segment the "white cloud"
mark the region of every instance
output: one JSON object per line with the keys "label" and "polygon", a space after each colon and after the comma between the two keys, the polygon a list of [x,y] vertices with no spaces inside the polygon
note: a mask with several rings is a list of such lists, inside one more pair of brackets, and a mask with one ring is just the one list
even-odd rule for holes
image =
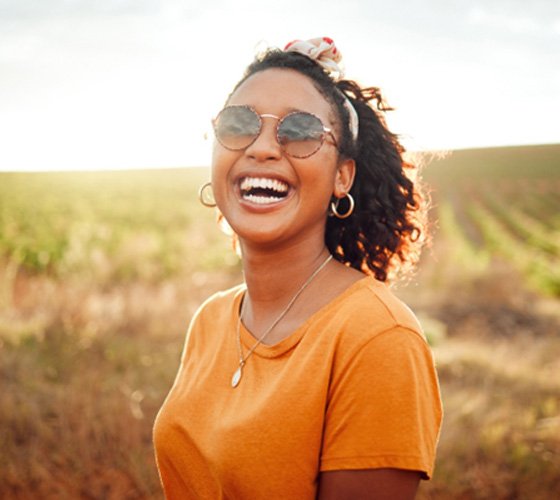
{"label": "white cloud", "polygon": [[[259,41],[280,46],[294,37],[333,36],[344,54],[348,75],[370,85],[381,85],[398,110],[394,116],[396,131],[412,137],[415,144],[428,147],[455,147],[553,138],[557,128],[538,113],[560,113],[554,65],[554,44],[526,44],[526,38],[537,38],[535,31],[558,17],[540,18],[534,10],[512,10],[500,15],[494,6],[469,10],[471,4],[465,0],[421,2],[409,1],[393,10],[381,1],[351,0],[342,10],[334,0],[304,2],[293,0],[270,4],[258,0],[216,1],[201,4],[176,0],[161,2],[153,0],[89,1],[53,0],[0,0],[0,136],[4,140],[0,152],[0,168],[45,168],[169,166],[208,163],[210,144],[201,140],[210,120],[254,54]],[[530,92],[531,131],[525,130],[510,116],[517,102]],[[499,38],[496,32],[516,35]]]}
{"label": "white cloud", "polygon": [[559,21],[554,22],[558,13],[558,7],[547,9],[542,6],[537,5],[533,8],[528,4],[524,4],[523,9],[515,8],[515,5],[501,4],[495,6],[491,3],[483,5],[477,5],[470,8],[466,17],[467,21],[470,25],[490,30],[495,35],[505,34],[509,33],[513,35],[529,35],[541,37],[545,36],[554,37],[560,32],[557,28]]}

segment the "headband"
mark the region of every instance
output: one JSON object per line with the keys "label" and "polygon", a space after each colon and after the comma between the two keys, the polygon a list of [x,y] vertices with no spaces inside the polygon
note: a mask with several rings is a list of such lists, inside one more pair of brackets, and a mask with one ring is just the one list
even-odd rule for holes
{"label": "headband", "polygon": [[[345,74],[339,63],[342,57],[332,39],[327,37],[323,37],[306,40],[295,40],[287,44],[284,49],[285,52],[296,52],[306,56],[314,61],[324,69],[335,83],[341,80]],[[343,104],[349,115],[349,128],[354,142],[356,142],[358,137],[359,120],[356,110],[346,95],[337,88],[338,92],[342,95],[344,99]]]}

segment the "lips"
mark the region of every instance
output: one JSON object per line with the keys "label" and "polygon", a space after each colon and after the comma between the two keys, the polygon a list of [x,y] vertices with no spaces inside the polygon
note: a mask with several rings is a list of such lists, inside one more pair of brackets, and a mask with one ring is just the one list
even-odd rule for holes
{"label": "lips", "polygon": [[243,200],[260,205],[266,205],[276,203],[285,199],[289,192],[290,186],[285,182],[279,179],[260,177],[243,177],[240,181],[239,186],[241,195]]}

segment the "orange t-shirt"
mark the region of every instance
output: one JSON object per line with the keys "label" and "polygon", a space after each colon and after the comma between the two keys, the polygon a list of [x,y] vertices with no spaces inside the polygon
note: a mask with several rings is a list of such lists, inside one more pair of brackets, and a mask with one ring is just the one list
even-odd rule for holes
{"label": "orange t-shirt", "polygon": [[[431,477],[442,415],[438,383],[431,352],[411,311],[395,297],[384,284],[367,276],[353,285],[333,301],[314,314],[286,339],[273,346],[259,345],[246,363],[239,386],[232,389],[231,378],[239,363],[236,333],[240,301],[245,290],[242,286],[217,294],[204,303],[192,320],[176,380],[156,419],[154,433],[157,463],[167,499],[208,498],[257,499],[315,499],[319,471],[350,469],[394,468],[422,471],[424,478]],[[245,354],[254,344],[256,339],[242,326],[241,339]]]}

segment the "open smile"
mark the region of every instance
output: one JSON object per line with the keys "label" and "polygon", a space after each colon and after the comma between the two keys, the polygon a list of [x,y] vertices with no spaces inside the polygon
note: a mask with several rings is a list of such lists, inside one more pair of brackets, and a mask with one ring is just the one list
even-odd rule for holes
{"label": "open smile", "polygon": [[261,205],[269,205],[283,201],[288,195],[290,191],[290,186],[285,182],[278,179],[262,177],[244,177],[240,179],[239,186],[242,199],[249,202]]}

